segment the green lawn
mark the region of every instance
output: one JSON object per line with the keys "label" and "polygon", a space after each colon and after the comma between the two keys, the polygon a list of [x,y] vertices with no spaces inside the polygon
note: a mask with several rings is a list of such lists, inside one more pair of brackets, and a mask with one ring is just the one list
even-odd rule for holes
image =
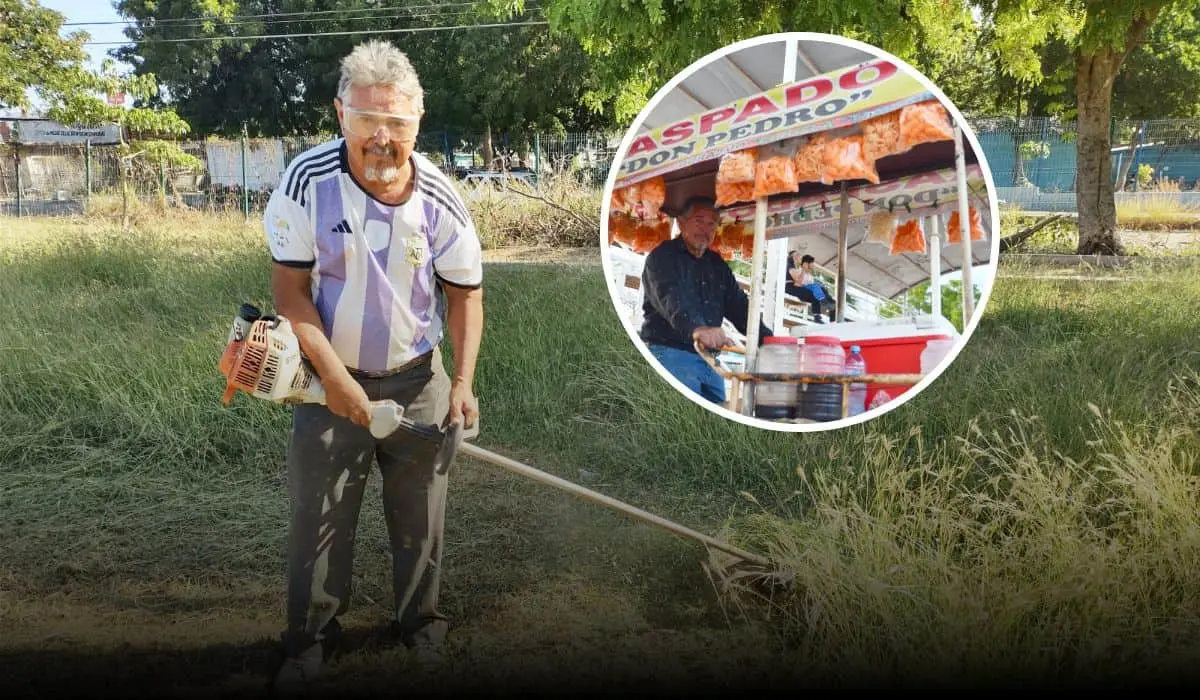
{"label": "green lawn", "polygon": [[[486,267],[486,329],[477,379],[484,428],[477,444],[706,532],[730,528],[745,545],[767,549],[804,584],[769,607],[718,594],[701,570],[702,547],[485,464],[461,461],[451,486],[444,602],[455,621],[453,686],[465,687],[517,678],[534,685],[571,679],[585,687],[617,676],[661,687],[694,681],[700,687],[767,675],[812,681],[939,672],[1066,675],[1104,665],[1169,663],[1196,649],[1200,531],[1193,484],[1200,422],[1200,351],[1195,346],[1200,280],[1196,267],[1121,283],[1035,281],[1000,275],[979,327],[957,360],[930,389],[882,418],[828,435],[763,432],[722,419],[674,393],[631,346],[610,303],[600,267],[494,264]],[[259,232],[233,219],[181,218],[126,234],[82,223],[4,223],[0,235],[0,293],[11,312],[0,319],[0,542],[1,669],[17,684],[64,682],[64,664],[91,681],[116,674],[174,685],[185,661],[199,674],[194,684],[253,689],[282,620],[286,505],[282,468],[289,412],[241,395],[226,409],[216,365],[232,315],[243,300],[269,308],[268,262]],[[348,623],[364,644],[335,666],[336,677],[408,683],[406,660],[371,636],[388,615],[386,539],[374,476],[360,527],[356,597]]]}

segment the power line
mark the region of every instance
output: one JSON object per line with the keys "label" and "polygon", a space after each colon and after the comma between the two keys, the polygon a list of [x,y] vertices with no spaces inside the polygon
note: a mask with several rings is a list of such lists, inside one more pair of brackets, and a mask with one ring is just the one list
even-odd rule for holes
{"label": "power line", "polygon": [[[218,22],[225,20],[243,20],[297,16],[309,17],[313,16],[343,13],[358,13],[391,12],[410,9],[418,9],[422,10],[451,7],[474,6],[480,4],[479,0],[473,2],[447,3],[433,3],[412,8],[395,6],[375,8],[368,8],[316,11],[301,11],[281,13],[268,13],[248,15],[232,15],[228,17],[216,17],[170,18],[153,20],[155,26],[168,24]],[[115,21],[75,22],[66,22],[59,26],[91,26],[129,24],[137,23],[137,18]]]}
{"label": "power line", "polygon": [[549,21],[528,21],[522,22],[420,27],[395,29],[355,30],[328,32],[252,35],[236,35],[166,39],[146,39],[117,42],[85,42],[84,45],[98,46],[105,45],[117,45],[196,42],[232,40],[301,38],[325,36],[340,36],[364,34],[387,34],[429,32],[463,29],[472,29],[548,25]]}

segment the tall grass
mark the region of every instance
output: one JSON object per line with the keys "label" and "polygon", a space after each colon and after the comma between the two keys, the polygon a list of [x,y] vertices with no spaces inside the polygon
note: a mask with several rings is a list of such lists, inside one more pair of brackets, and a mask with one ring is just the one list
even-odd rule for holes
{"label": "tall grass", "polygon": [[[1196,474],[1200,440],[1200,375],[1191,373],[1163,401],[1181,417],[1169,425],[1126,425],[1091,405],[1092,422],[1079,428],[1089,438],[1092,454],[1076,458],[1063,454],[1040,418],[1015,413],[974,422],[964,434],[943,440],[914,427],[905,442],[916,449],[905,455],[895,438],[878,433],[867,438],[853,470],[798,470],[799,496],[807,503],[794,520],[763,513],[736,524],[739,540],[770,553],[782,569],[796,575],[795,588],[764,603],[799,644],[798,661],[826,679],[858,683],[903,680],[921,683],[986,680],[998,683],[1099,681],[1105,677],[1155,679],[1189,671],[1184,661],[1200,650],[1200,514]],[[730,595],[741,600],[753,591],[734,581]]]}
{"label": "tall grass", "polygon": [[[1003,265],[981,323],[960,356],[929,389],[881,418],[828,435],[762,432],[715,416],[672,390],[641,357],[621,327],[598,266],[488,265],[485,275],[487,321],[476,383],[483,415],[479,444],[576,481],[586,469],[594,488],[703,530],[730,520],[735,538],[770,553],[800,575],[797,591],[767,605],[815,670],[932,676],[945,667],[964,673],[1085,673],[1108,664],[1166,662],[1197,630],[1195,471],[1200,419],[1200,352],[1194,347],[1200,280],[1190,268],[1110,283],[1009,278]],[[287,409],[242,397],[224,409],[216,364],[232,314],[243,300],[270,309],[269,260],[258,224],[185,212],[170,222],[125,232],[86,221],[4,223],[0,249],[0,293],[11,312],[0,317],[0,509],[0,575],[11,590],[115,576],[212,578],[230,586],[277,573],[286,512],[281,465],[288,422]],[[493,524],[471,519],[472,494],[462,493],[455,538],[499,543],[487,551],[459,546],[458,568],[496,567],[507,551]]]}

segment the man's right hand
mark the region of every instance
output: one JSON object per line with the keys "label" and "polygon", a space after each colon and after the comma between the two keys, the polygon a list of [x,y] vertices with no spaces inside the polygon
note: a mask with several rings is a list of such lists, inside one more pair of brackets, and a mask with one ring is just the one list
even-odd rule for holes
{"label": "man's right hand", "polygon": [[712,349],[719,349],[729,344],[728,339],[722,328],[716,327],[699,327],[693,333],[693,339],[698,342],[704,347]]}
{"label": "man's right hand", "polygon": [[364,427],[370,427],[370,402],[366,393],[362,386],[347,373],[342,375],[328,382],[324,382],[326,395],[326,404],[331,412]]}

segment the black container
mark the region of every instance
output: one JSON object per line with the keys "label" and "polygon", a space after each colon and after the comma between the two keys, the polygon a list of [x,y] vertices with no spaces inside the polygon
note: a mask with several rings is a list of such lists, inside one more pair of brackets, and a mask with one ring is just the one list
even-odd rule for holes
{"label": "black container", "polygon": [[843,385],[838,383],[828,384],[807,383],[802,386],[798,411],[799,417],[820,422],[839,420],[842,416],[842,397]]}
{"label": "black container", "polygon": [[237,314],[238,317],[249,324],[252,324],[262,316],[261,311],[253,305],[248,303],[243,303],[240,307]]}

